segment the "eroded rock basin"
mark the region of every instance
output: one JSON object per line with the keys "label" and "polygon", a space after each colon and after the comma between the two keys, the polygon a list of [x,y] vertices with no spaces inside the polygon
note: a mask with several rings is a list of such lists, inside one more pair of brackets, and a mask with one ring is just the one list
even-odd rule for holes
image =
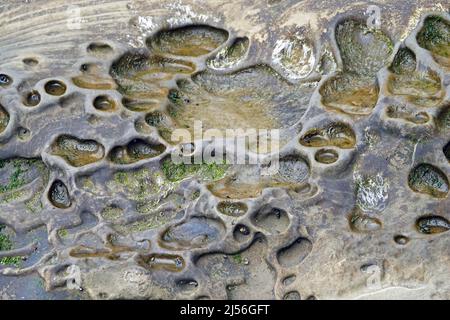
{"label": "eroded rock basin", "polygon": [[[259,1],[235,0],[227,2],[169,1],[80,1],[77,10],[69,10],[61,0],[13,1],[0,5],[3,15],[3,30],[0,43],[0,299],[70,299],[450,299],[449,223],[450,127],[450,20],[448,2],[385,1],[380,7],[382,25],[368,23],[368,2],[336,1]],[[261,135],[248,144],[253,156],[271,160],[264,163],[237,164],[229,161],[186,163],[173,161],[171,151],[182,151],[188,160],[203,152],[218,153],[218,149],[211,149],[211,136],[194,139],[196,121],[220,134],[231,128],[236,136],[249,129],[280,130],[278,162],[274,162],[276,149],[263,150]],[[180,128],[192,135],[186,142],[174,135]],[[277,163],[277,171],[267,175],[267,166]]]}

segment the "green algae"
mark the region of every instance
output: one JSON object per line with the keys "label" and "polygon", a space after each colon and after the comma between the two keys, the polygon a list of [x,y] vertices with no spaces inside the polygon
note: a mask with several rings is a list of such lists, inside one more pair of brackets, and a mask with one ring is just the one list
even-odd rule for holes
{"label": "green algae", "polygon": [[173,182],[180,181],[186,178],[196,175],[205,180],[212,181],[218,180],[224,177],[228,166],[224,164],[209,163],[195,164],[186,164],[182,163],[178,164],[174,163],[172,160],[167,158],[168,159],[163,160],[161,167],[162,170],[168,180]]}
{"label": "green algae", "polygon": [[[2,232],[3,231],[5,227],[4,225],[0,225],[0,251],[7,251],[13,249],[13,243],[8,235]],[[21,262],[21,257],[15,256],[17,257],[6,257],[0,258],[0,265],[8,265],[19,266]]]}

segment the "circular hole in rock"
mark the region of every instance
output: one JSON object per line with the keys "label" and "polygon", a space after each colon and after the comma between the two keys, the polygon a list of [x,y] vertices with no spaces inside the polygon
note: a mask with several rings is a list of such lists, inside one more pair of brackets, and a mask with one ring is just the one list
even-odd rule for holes
{"label": "circular hole in rock", "polygon": [[24,105],[31,107],[37,106],[40,102],[41,101],[41,97],[39,92],[35,90],[33,90],[27,94],[24,100]]}
{"label": "circular hole in rock", "polygon": [[236,225],[233,232],[233,236],[236,241],[241,242],[246,241],[250,235],[251,233],[250,229],[246,226],[242,224],[237,224],[239,225]]}
{"label": "circular hole in rock", "polygon": [[60,96],[64,95],[67,89],[67,86],[62,82],[58,80],[51,80],[47,82],[44,87],[46,92],[51,95],[56,96]]}
{"label": "circular hole in rock", "polygon": [[397,244],[401,245],[405,245],[409,242],[409,238],[405,236],[401,235],[396,235],[395,237],[394,235],[394,240]]}
{"label": "circular hole in rock", "polygon": [[303,237],[299,237],[293,242],[287,246],[279,250],[277,254],[277,258],[279,263],[282,267],[292,267],[297,265],[300,263],[308,256],[312,249],[312,245],[311,241]]}
{"label": "circular hole in rock", "polygon": [[198,283],[196,280],[190,279],[184,279],[176,281],[176,285],[183,291],[193,291],[198,287]]}
{"label": "circular hole in rock", "polygon": [[243,215],[247,212],[248,208],[248,207],[245,203],[241,202],[222,201],[220,202],[219,202],[217,206],[217,210],[222,214],[234,217],[238,217]]}
{"label": "circular hole in rock", "polygon": [[286,211],[278,208],[274,208],[268,205],[262,207],[259,211],[255,213],[251,219],[252,223],[257,226],[264,229],[271,234],[280,233],[284,232],[289,226],[290,220]]}
{"label": "circular hole in rock", "polygon": [[299,292],[295,291],[291,291],[287,293],[283,296],[283,300],[300,300],[301,298]]}
{"label": "circular hole in rock", "polygon": [[55,180],[51,186],[49,190],[49,199],[50,201],[55,207],[63,209],[67,208],[71,206],[71,201],[68,190],[66,186],[63,182],[59,180]]}
{"label": "circular hole in rock", "polygon": [[443,152],[447,160],[450,162],[450,140],[443,149]]}
{"label": "circular hole in rock", "polygon": [[337,161],[339,157],[337,152],[335,150],[329,149],[321,149],[317,151],[315,155],[315,160],[320,163],[325,164],[331,164]]}
{"label": "circular hole in rock", "polygon": [[5,74],[0,74],[0,86],[3,87],[7,87],[11,85],[13,81],[11,77]]}
{"label": "circular hole in rock", "polygon": [[430,164],[425,163],[421,163],[412,169],[409,175],[408,180],[409,187],[414,191],[420,193],[429,195],[438,198],[445,198],[449,191],[449,182],[447,176],[438,168]]}
{"label": "circular hole in rock", "polygon": [[417,219],[416,223],[416,227],[419,232],[425,234],[436,234],[446,232],[450,229],[450,225],[449,221],[445,218],[440,216],[430,215],[428,216],[424,216]]}
{"label": "circular hole in rock", "polygon": [[24,58],[22,61],[24,64],[28,66],[33,66],[31,67],[38,65],[38,63],[39,63],[37,59],[33,58]]}
{"label": "circular hole in rock", "polygon": [[96,42],[89,44],[87,48],[87,52],[92,55],[97,56],[106,56],[112,53],[113,52],[113,48],[108,44],[99,42]]}
{"label": "circular hole in rock", "polygon": [[21,140],[28,140],[31,135],[30,131],[28,129],[21,127],[19,127],[17,131],[18,138]]}
{"label": "circular hole in rock", "polygon": [[116,104],[114,100],[110,97],[106,95],[100,95],[94,99],[93,106],[94,104],[95,109],[102,111],[110,112],[115,110],[116,106]]}
{"label": "circular hole in rock", "polygon": [[282,280],[283,285],[286,286],[287,286],[291,284],[296,280],[296,276],[294,275],[290,275],[286,277]]}

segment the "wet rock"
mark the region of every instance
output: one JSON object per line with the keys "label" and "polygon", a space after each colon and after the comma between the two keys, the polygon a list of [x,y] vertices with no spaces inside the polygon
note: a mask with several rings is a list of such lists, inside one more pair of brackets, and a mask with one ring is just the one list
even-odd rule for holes
{"label": "wet rock", "polygon": [[69,208],[72,204],[69,192],[66,186],[63,182],[59,180],[55,180],[52,184],[49,190],[49,199],[50,201],[55,207],[63,209]]}
{"label": "wet rock", "polygon": [[222,201],[218,203],[217,208],[220,213],[231,216],[236,217],[238,217],[243,215],[247,212],[248,208],[246,204],[242,202],[234,202]]}
{"label": "wet rock", "polygon": [[217,70],[225,70],[233,67],[239,64],[244,58],[248,51],[249,47],[249,39],[246,37],[242,37],[235,39],[231,46],[222,49],[218,52],[214,58],[208,59],[207,64],[209,68]]}
{"label": "wet rock", "polygon": [[147,45],[153,50],[159,53],[164,53],[181,56],[190,56],[195,57],[207,54],[214,50],[227,40],[228,36],[228,32],[227,31],[204,25],[193,25],[170,30],[165,30],[158,33],[147,41]]}
{"label": "wet rock", "polygon": [[450,230],[450,223],[446,218],[439,216],[424,216],[419,218],[416,222],[416,226],[419,232],[426,234],[433,234],[442,233],[447,231]]}
{"label": "wet rock", "polygon": [[194,248],[199,248],[207,246],[212,243],[219,241],[222,237],[225,230],[222,222],[218,220],[201,217],[193,217],[187,221],[177,225],[168,228],[161,237],[161,245],[171,249]]}
{"label": "wet rock", "polygon": [[141,160],[152,158],[158,156],[164,152],[166,148],[163,144],[151,144],[141,139],[134,139],[129,143],[125,146],[119,146],[112,149],[109,156],[110,160],[114,163],[119,164],[131,164]]}
{"label": "wet rock", "polygon": [[65,159],[71,166],[79,167],[100,161],[104,156],[104,147],[100,144],[94,140],[90,140],[80,139],[76,137],[68,135],[61,135],[54,141],[51,147],[52,154],[59,156]]}
{"label": "wet rock", "polygon": [[290,220],[288,215],[286,211],[278,208],[274,208],[266,205],[256,212],[252,218],[252,223],[259,227],[264,229],[270,234],[282,233],[282,232],[286,231],[290,224]]}
{"label": "wet rock", "polygon": [[410,187],[413,191],[429,195],[438,198],[443,198],[447,196],[449,189],[449,184],[447,176],[438,168],[430,164],[422,163],[413,168],[410,173],[408,178],[408,182]]}
{"label": "wet rock", "polygon": [[450,23],[446,20],[438,16],[431,15],[425,19],[424,23],[422,28],[417,35],[417,41],[420,46],[430,51],[434,59],[444,67],[450,67]]}
{"label": "wet rock", "polygon": [[56,96],[60,96],[64,95],[67,89],[67,87],[62,81],[56,80],[51,80],[46,83],[44,87],[45,91],[50,95]]}
{"label": "wet rock", "polygon": [[305,238],[298,238],[293,242],[286,247],[280,249],[277,253],[277,259],[281,266],[286,267],[292,267],[297,265],[300,263],[308,256],[312,249],[312,245],[311,241]]}

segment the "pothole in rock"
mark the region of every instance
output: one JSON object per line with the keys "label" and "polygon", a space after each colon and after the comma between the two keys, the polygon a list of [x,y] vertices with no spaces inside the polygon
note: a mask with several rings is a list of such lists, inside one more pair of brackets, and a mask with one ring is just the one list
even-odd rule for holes
{"label": "pothole in rock", "polygon": [[447,176],[438,168],[430,164],[422,163],[413,168],[410,173],[408,178],[408,182],[410,187],[413,191],[429,195],[438,198],[442,198],[446,197],[449,191],[449,182]]}
{"label": "pothole in rock", "polygon": [[422,28],[417,35],[417,41],[420,46],[430,51],[433,57],[438,63],[447,68],[450,68],[450,23],[446,20],[438,16],[433,15],[425,18],[423,27]]}
{"label": "pothole in rock", "polygon": [[225,226],[221,220],[202,217],[193,217],[188,220],[179,224],[170,227],[162,234],[160,241],[161,246],[174,250],[188,249],[201,248],[207,246],[212,243],[217,242],[224,236],[225,230]]}
{"label": "pothole in rock", "polygon": [[164,254],[153,253],[149,255],[141,255],[137,257],[137,263],[142,267],[149,270],[159,270],[171,272],[179,272],[184,269],[186,264],[184,259],[180,255]]}
{"label": "pothole in rock", "polygon": [[147,46],[156,52],[161,53],[174,55],[195,57],[207,54],[216,49],[228,39],[228,32],[224,30],[204,25],[194,25],[174,29],[161,31],[151,38],[147,39]]}
{"label": "pothole in rock", "polygon": [[61,81],[57,80],[49,80],[44,86],[45,91],[50,95],[56,96],[60,96],[64,95],[67,89],[67,88],[66,84]]}
{"label": "pothole in rock", "polygon": [[93,56],[100,58],[104,58],[110,56],[114,51],[112,47],[109,44],[105,43],[98,42],[94,42],[94,43],[89,44],[87,48],[87,53]]}
{"label": "pothole in rock", "polygon": [[117,106],[115,101],[110,97],[106,95],[101,95],[97,97],[96,97],[93,102],[93,106],[98,110],[106,112],[112,112],[116,110]]}
{"label": "pothole in rock", "polygon": [[382,222],[378,218],[371,216],[356,208],[349,216],[349,225],[351,230],[355,232],[368,233],[374,232],[379,230],[383,228]]}
{"label": "pothole in rock", "polygon": [[241,242],[248,241],[251,235],[251,231],[246,225],[242,224],[239,224],[235,226],[233,233],[233,237],[236,241]]}
{"label": "pothole in rock", "polygon": [[54,206],[58,208],[65,209],[70,207],[72,203],[70,195],[68,190],[65,184],[60,180],[55,180],[52,184],[49,190],[49,194],[48,196],[50,201]]}
{"label": "pothole in rock", "polygon": [[109,158],[113,163],[120,164],[131,164],[141,160],[152,158],[157,156],[164,152],[166,148],[164,145],[156,143],[149,143],[144,140],[140,139],[134,139],[124,146],[118,146],[112,149],[110,153]]}
{"label": "pothole in rock", "polygon": [[429,123],[431,119],[430,115],[427,112],[414,109],[412,109],[404,105],[389,105],[386,109],[386,114],[389,118],[394,119],[398,119],[417,125],[423,125]]}
{"label": "pothole in rock", "polygon": [[[218,288],[224,288],[215,292],[218,298],[227,298],[232,300],[239,299],[245,299],[245,297],[249,297],[254,290],[258,290],[259,296],[263,299],[274,299],[275,272],[266,261],[266,257],[268,246],[267,240],[261,237],[257,237],[249,247],[242,251],[231,254],[215,253],[209,253],[204,255],[199,258],[196,264],[203,274],[207,275],[212,283],[221,284]],[[252,276],[245,276],[251,274]]]}
{"label": "pothole in rock", "polygon": [[277,253],[277,259],[280,265],[287,268],[295,266],[299,264],[308,256],[312,249],[312,245],[311,241],[305,238],[300,237],[293,242],[287,246],[281,249]]}
{"label": "pothole in rock", "polygon": [[111,74],[118,85],[118,90],[123,96],[122,104],[129,110],[137,112],[149,112],[164,107],[167,102],[167,97],[172,86],[169,82],[174,79],[176,75],[181,74],[188,75],[194,72],[196,68],[192,62],[156,55],[152,55],[147,52],[130,52],[120,58],[111,66]]}
{"label": "pothole in rock", "polygon": [[310,40],[303,33],[307,34],[306,30],[303,32],[298,32],[294,34],[278,40],[272,53],[272,60],[275,65],[279,66],[282,71],[285,72],[288,77],[295,80],[307,77],[312,71],[315,64],[315,55],[314,48]]}
{"label": "pothole in rock", "polygon": [[0,87],[4,88],[8,88],[13,82],[13,80],[9,75],[5,74],[0,74]]}
{"label": "pothole in rock", "polygon": [[381,30],[375,29],[370,29],[366,24],[356,20],[347,19],[338,24],[335,31],[335,37],[341,57],[344,71],[333,76],[324,83],[319,91],[321,95],[323,104],[327,107],[336,111],[354,115],[367,115],[371,113],[378,100],[379,86],[376,79],[377,72],[387,64],[392,53],[393,49],[393,43]]}
{"label": "pothole in rock", "polygon": [[0,106],[0,134],[5,130],[8,125],[10,116],[9,115],[9,114],[1,104]]}
{"label": "pothole in rock", "polygon": [[299,140],[302,145],[309,147],[336,147],[344,149],[348,149],[353,148],[356,144],[356,138],[355,134],[353,130],[348,124],[337,122],[333,122],[325,126],[316,128],[309,129],[306,133],[305,132]]}
{"label": "pothole in rock", "polygon": [[41,101],[41,97],[39,92],[35,90],[32,90],[26,95],[23,101],[24,105],[25,105],[28,107],[33,107],[37,106],[40,102]]}
{"label": "pothole in rock", "polygon": [[286,231],[290,224],[290,220],[288,215],[286,211],[282,209],[276,208],[267,205],[264,206],[255,213],[251,219],[252,223],[257,226],[263,229],[270,234],[277,234]]}
{"label": "pothole in rock", "polygon": [[51,148],[51,154],[62,157],[65,160],[72,166],[79,167],[87,165],[96,162],[100,161],[104,156],[104,146],[94,140],[84,139],[80,139],[76,137],[68,135],[61,135],[52,143]]}
{"label": "pothole in rock", "polygon": [[80,74],[71,78],[74,85],[82,89],[101,90],[111,90],[116,88],[117,86],[114,80],[110,75],[105,75],[97,64],[93,63],[83,63],[80,68],[81,74]]}
{"label": "pothole in rock", "polygon": [[443,152],[447,160],[450,162],[450,141],[444,146],[443,151]]}
{"label": "pothole in rock", "polygon": [[[307,85],[296,87],[289,84],[267,66],[257,66],[245,69],[232,74],[221,75],[208,72],[204,72],[194,75],[191,80],[181,80],[177,83],[178,89],[171,91],[169,97],[171,103],[168,107],[168,112],[178,127],[186,128],[193,132],[194,121],[202,121],[203,129],[246,129],[250,128],[259,129],[266,129],[283,128],[291,126],[297,122],[305,112],[308,100],[314,88]],[[270,91],[263,88],[271,87]]]}
{"label": "pothole in rock", "polygon": [[388,80],[388,89],[391,94],[396,95],[404,96],[411,102],[418,105],[426,107],[431,107],[439,104],[443,100],[444,93],[441,89],[441,80],[437,73],[431,70],[419,71],[421,72],[416,71],[416,56],[411,50],[405,47],[400,49],[397,53],[390,68],[391,74]]}
{"label": "pothole in rock", "polygon": [[16,210],[21,211],[27,214],[35,214],[41,212],[43,207],[41,200],[42,195],[46,187],[49,177],[49,171],[40,159],[12,158],[8,159],[0,160],[0,205],[6,205],[10,203],[15,203]]}
{"label": "pothole in rock", "polygon": [[450,222],[445,218],[440,216],[436,216],[431,215],[427,216],[424,216],[419,218],[416,222],[416,226],[419,232],[425,234],[436,234],[446,232],[450,230]]}
{"label": "pothole in rock", "polygon": [[265,188],[283,188],[291,190],[297,190],[302,187],[306,186],[310,173],[309,164],[300,156],[295,153],[290,155],[282,156],[279,160],[279,167],[276,173],[272,175],[261,175],[262,168],[255,165],[241,166],[237,166],[227,174],[224,178],[208,184],[208,188],[212,194],[220,198],[227,199],[236,199],[255,198],[259,196]]}
{"label": "pothole in rock", "polygon": [[208,59],[207,64],[209,68],[216,70],[225,70],[233,67],[239,64],[244,58],[248,51],[249,47],[249,39],[246,37],[239,37],[241,38],[236,38],[232,44],[222,49],[212,58]]}
{"label": "pothole in rock", "polygon": [[228,216],[237,217],[242,216],[247,212],[248,208],[248,206],[243,202],[222,201],[220,201],[217,206],[217,210],[221,213]]}

